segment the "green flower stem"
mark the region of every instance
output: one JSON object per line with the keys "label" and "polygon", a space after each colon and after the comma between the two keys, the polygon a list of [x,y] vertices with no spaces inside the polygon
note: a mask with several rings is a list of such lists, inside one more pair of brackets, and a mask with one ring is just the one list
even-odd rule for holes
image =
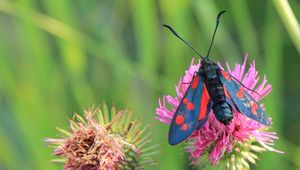
{"label": "green flower stem", "polygon": [[273,0],[273,2],[286,28],[297,49],[300,54],[300,27],[298,22],[287,0]]}

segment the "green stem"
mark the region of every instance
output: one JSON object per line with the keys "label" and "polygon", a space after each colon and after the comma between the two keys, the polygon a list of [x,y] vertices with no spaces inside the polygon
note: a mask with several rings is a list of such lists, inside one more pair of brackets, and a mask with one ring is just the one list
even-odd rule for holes
{"label": "green stem", "polygon": [[300,54],[300,27],[298,22],[287,0],[273,0],[273,2],[286,28],[289,34],[297,49]]}

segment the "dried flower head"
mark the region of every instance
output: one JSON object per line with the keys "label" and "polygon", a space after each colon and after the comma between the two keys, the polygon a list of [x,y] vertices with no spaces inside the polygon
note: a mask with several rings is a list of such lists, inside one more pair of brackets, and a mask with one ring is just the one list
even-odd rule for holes
{"label": "dried flower head", "polygon": [[[210,114],[206,123],[198,130],[197,130],[188,138],[186,150],[190,155],[190,159],[192,160],[192,164],[198,164],[202,158],[207,157],[211,164],[214,165],[218,164],[222,158],[226,163],[226,167],[236,169],[245,168],[249,168],[248,162],[254,163],[257,158],[254,152],[260,152],[268,150],[280,153],[283,153],[270,147],[274,144],[274,139],[278,139],[275,132],[271,132],[265,131],[269,128],[249,118],[243,114],[234,109],[233,110],[234,118],[230,124],[226,126],[217,120],[214,114]],[[159,106],[156,110],[156,118],[162,122],[169,125],[175,112],[189,85],[182,82],[191,82],[193,76],[200,66],[200,62],[194,66],[192,59],[192,62],[184,77],[180,79],[176,87],[177,96],[173,97],[169,95],[164,96],[162,100],[159,99]],[[259,78],[258,73],[255,67],[255,61],[251,64],[249,69],[244,75],[245,68],[246,68],[247,54],[242,65],[237,63],[233,71],[231,71],[227,63],[227,72],[234,77],[243,83],[247,88],[255,90],[255,92],[245,89],[257,102],[269,94],[272,89],[271,85],[267,84],[266,76],[264,76],[262,83],[257,85]],[[263,104],[261,104],[262,108],[264,109]],[[219,66],[223,69],[220,63]],[[167,107],[166,103],[170,104]]]}
{"label": "dried flower head", "polygon": [[152,151],[157,147],[157,145],[151,146],[148,145],[151,140],[150,138],[150,133],[147,133],[148,125],[140,130],[141,124],[139,121],[131,121],[131,117],[132,113],[128,111],[119,111],[118,114],[113,106],[110,114],[107,107],[105,104],[101,108],[91,109],[84,111],[84,118],[77,114],[76,113],[71,121],[70,119],[70,132],[59,128],[57,129],[65,135],[59,139],[48,138],[44,140],[54,149],[53,155],[61,157],[53,162],[61,162],[65,164],[63,169],[78,170],[103,170],[110,169],[108,170],[123,169],[143,169],[145,164],[154,164],[155,162],[151,156],[157,152]]}

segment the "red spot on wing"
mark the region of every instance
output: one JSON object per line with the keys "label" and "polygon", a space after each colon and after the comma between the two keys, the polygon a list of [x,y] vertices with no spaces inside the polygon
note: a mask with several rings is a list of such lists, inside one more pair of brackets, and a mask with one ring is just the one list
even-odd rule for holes
{"label": "red spot on wing", "polygon": [[188,102],[187,105],[187,109],[189,110],[193,110],[195,107],[193,103],[192,102]]}
{"label": "red spot on wing", "polygon": [[186,124],[182,124],[181,126],[181,130],[184,131],[186,131],[188,129],[188,125]]}
{"label": "red spot on wing", "polygon": [[256,112],[258,108],[258,106],[254,101],[251,105],[251,113],[255,115],[258,113]]}
{"label": "red spot on wing", "polygon": [[188,98],[184,98],[183,101],[184,104],[187,104],[188,102]]}
{"label": "red spot on wing", "polygon": [[241,99],[244,98],[244,91],[243,87],[240,87],[237,93],[236,94],[237,97]]}
{"label": "red spot on wing", "polygon": [[227,87],[226,89],[223,85],[224,92],[226,97],[231,98],[228,92]]}
{"label": "red spot on wing", "polygon": [[230,76],[229,75],[226,71],[222,70],[221,72],[225,79],[229,81],[231,80]]}
{"label": "red spot on wing", "polygon": [[201,109],[200,107],[200,112],[198,118],[199,121],[205,118],[207,110],[207,106],[210,99],[210,97],[208,93],[205,84],[204,87],[200,103]]}
{"label": "red spot on wing", "polygon": [[199,83],[199,77],[198,76],[194,76],[194,77],[192,81],[191,87],[194,89],[197,88],[197,87]]}
{"label": "red spot on wing", "polygon": [[178,115],[175,120],[175,123],[178,125],[180,125],[184,123],[184,117],[182,115]]}

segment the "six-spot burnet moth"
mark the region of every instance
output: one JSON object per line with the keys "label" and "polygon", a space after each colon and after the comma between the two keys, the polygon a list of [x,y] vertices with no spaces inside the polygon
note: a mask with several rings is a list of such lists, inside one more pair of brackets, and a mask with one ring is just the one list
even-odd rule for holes
{"label": "six-spot burnet moth", "polygon": [[243,88],[247,88],[243,84],[223,70],[215,63],[209,60],[209,55],[219,23],[220,17],[225,11],[221,11],[218,15],[215,29],[212,38],[210,46],[206,56],[204,57],[194,48],[177,34],[173,28],[167,25],[162,25],[167,28],[201,57],[201,65],[197,72],[196,71],[185,94],[177,108],[171,122],[168,137],[168,144],[175,145],[183,141],[190,136],[191,136],[194,131],[200,129],[203,124],[207,121],[209,113],[213,111],[217,120],[227,126],[233,118],[233,108],[244,114],[248,117],[265,125],[270,125],[271,123],[261,107],[257,103]]}

